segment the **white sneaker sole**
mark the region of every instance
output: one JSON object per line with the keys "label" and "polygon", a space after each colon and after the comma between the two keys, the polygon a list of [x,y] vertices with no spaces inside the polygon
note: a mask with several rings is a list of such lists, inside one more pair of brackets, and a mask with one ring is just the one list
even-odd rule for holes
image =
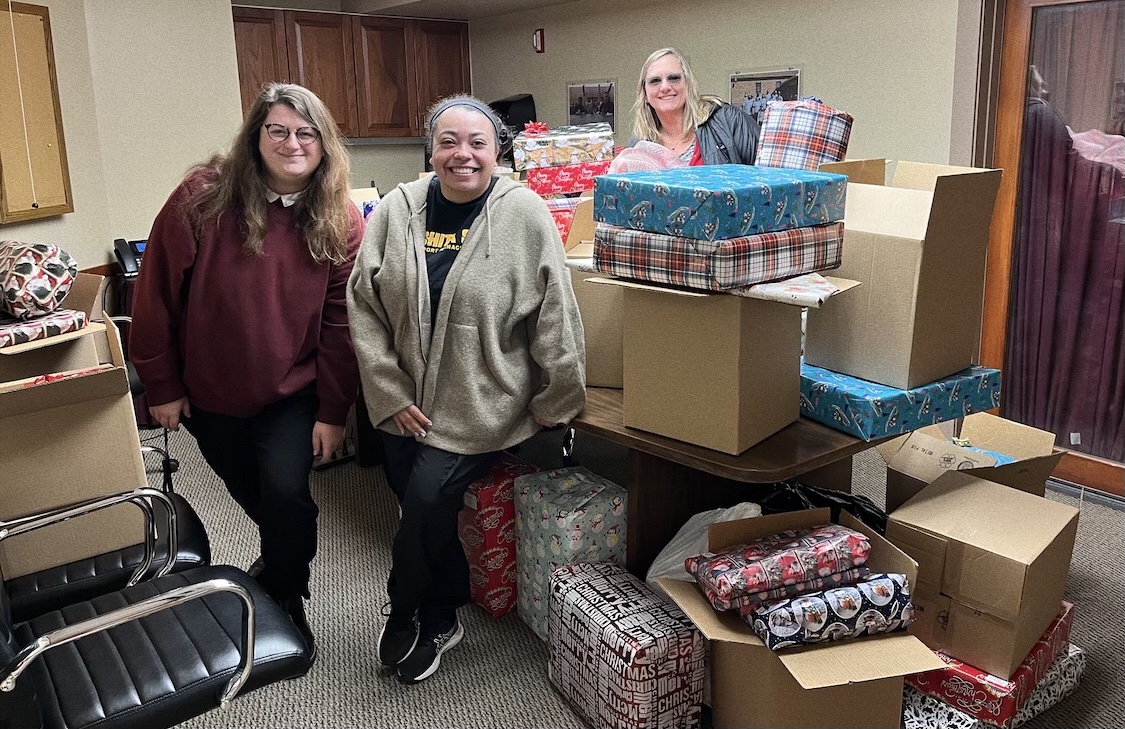
{"label": "white sneaker sole", "polygon": [[452,638],[443,646],[439,650],[432,664],[424,672],[414,679],[413,683],[417,683],[433,675],[438,669],[440,665],[441,655],[445,652],[457,646],[462,640],[465,634],[463,626],[458,620],[458,627]]}

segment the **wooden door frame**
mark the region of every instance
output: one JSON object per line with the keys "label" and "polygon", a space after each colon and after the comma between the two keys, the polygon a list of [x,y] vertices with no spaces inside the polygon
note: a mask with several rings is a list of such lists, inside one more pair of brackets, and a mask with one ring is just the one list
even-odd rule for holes
{"label": "wooden door frame", "polygon": [[[1076,4],[1098,0],[1007,0],[1004,9],[1000,78],[996,119],[994,166],[1004,170],[997,200],[996,214],[990,234],[987,263],[981,342],[981,363],[989,367],[1003,369],[1006,341],[1012,257],[1016,224],[1016,206],[1026,100],[1027,74],[1034,11],[1040,7]],[[1074,452],[1067,452],[1055,470],[1054,477],[1125,496],[1125,467],[1111,461]]]}

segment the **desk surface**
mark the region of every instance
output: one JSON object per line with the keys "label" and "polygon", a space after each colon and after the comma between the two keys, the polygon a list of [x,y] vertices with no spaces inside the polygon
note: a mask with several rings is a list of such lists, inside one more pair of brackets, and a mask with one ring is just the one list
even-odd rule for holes
{"label": "desk surface", "polygon": [[770,483],[795,477],[865,450],[883,440],[867,442],[802,417],[782,430],[739,455],[734,456],[640,430],[624,426],[622,389],[587,388],[586,408],[570,423],[573,427],[636,450],[725,478],[750,483]]}

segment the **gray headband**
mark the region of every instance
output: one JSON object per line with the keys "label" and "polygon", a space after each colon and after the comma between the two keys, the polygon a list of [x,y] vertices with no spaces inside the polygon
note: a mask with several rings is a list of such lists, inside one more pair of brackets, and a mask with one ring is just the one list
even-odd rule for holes
{"label": "gray headband", "polygon": [[455,106],[465,106],[476,110],[485,115],[493,126],[497,149],[501,147],[501,124],[495,112],[487,105],[473,97],[452,97],[441,102],[434,108],[429,117],[428,143],[432,151],[433,135],[436,121],[442,113]]}

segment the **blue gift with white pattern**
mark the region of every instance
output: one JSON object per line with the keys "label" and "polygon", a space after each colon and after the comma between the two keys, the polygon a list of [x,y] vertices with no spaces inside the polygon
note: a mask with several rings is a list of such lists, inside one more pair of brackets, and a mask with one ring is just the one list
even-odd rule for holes
{"label": "blue gift with white pattern", "polygon": [[867,441],[906,433],[928,425],[964,417],[970,414],[1000,407],[1001,375],[999,370],[981,367],[973,367],[937,381],[909,390],[902,390],[802,363],[800,409],[802,415]]}
{"label": "blue gift with white pattern", "polygon": [[847,177],[839,174],[730,164],[679,168],[602,175],[595,178],[594,217],[597,221],[632,229],[710,241],[837,222],[844,218]]}

